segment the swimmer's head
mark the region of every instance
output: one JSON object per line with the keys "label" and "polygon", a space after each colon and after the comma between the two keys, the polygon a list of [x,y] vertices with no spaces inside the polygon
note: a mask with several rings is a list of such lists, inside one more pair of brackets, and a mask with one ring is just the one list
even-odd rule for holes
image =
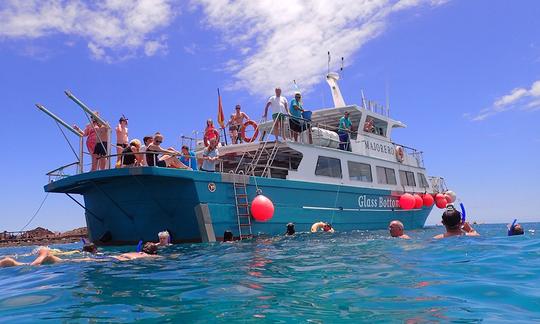
{"label": "swimmer's head", "polygon": [[85,243],[82,249],[83,252],[87,252],[93,254],[97,253],[97,246],[93,243]]}
{"label": "swimmer's head", "polygon": [[323,226],[323,230],[326,232],[331,230],[332,229],[332,225],[328,223],[325,223]]}
{"label": "swimmer's head", "polygon": [[513,228],[510,229],[509,234],[510,236],[517,235],[523,235],[524,233],[523,227],[519,224],[515,224]]}
{"label": "swimmer's head", "polygon": [[230,230],[226,230],[223,235],[223,240],[224,242],[233,241],[233,234]]}
{"label": "swimmer's head", "polygon": [[170,236],[169,232],[165,230],[165,231],[160,232],[158,233],[159,243],[161,245],[165,245],[169,244],[170,240]]}
{"label": "swimmer's head", "polygon": [[448,205],[445,212],[442,215],[442,222],[447,228],[451,229],[459,227],[460,224],[461,226],[461,213],[455,209],[453,205]]}
{"label": "swimmer's head", "polygon": [[399,237],[403,235],[404,233],[404,226],[402,222],[395,220],[391,222],[390,223],[388,228],[389,228],[390,235],[393,237]]}
{"label": "swimmer's head", "polygon": [[147,254],[157,254],[158,249],[156,245],[155,244],[151,242],[146,242],[148,243],[145,243],[142,249],[142,253],[143,252]]}
{"label": "swimmer's head", "polygon": [[287,229],[286,233],[287,235],[291,235],[295,234],[295,227],[294,223],[288,223],[287,225]]}

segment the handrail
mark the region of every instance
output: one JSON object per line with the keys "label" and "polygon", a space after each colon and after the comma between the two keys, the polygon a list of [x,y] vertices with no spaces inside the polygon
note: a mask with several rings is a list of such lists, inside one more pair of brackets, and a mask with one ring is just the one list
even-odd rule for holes
{"label": "handrail", "polygon": [[55,172],[57,172],[62,170],[66,168],[74,165],[78,165],[80,163],[78,162],[75,162],[62,166],[47,173],[45,174],[48,176],[54,175],[52,174]]}

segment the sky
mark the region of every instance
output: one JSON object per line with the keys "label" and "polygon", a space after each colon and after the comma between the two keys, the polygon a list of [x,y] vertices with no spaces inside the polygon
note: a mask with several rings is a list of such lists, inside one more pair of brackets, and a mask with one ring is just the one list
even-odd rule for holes
{"label": "sky", "polygon": [[[540,180],[540,36],[540,1],[454,0],[335,0],[241,1],[213,0],[98,0],[91,2],[80,0],[1,0],[0,5],[0,108],[4,125],[0,130],[4,143],[2,186],[0,190],[0,230],[21,230],[45,198],[46,172],[76,160],[53,121],[34,107],[39,102],[71,124],[85,125],[85,115],[62,92],[67,89],[114,124],[123,113],[129,118],[130,138],[139,138],[158,131],[165,135],[165,145],[180,146],[180,136],[203,130],[206,118],[216,118],[218,87],[221,91],[225,112],[230,113],[238,102],[254,120],[261,117],[267,99],[279,85],[290,98],[294,79],[303,93],[304,106],[312,110],[331,106],[331,95],[324,79],[327,69],[327,52],[331,51],[331,70],[338,70],[344,57],[340,85],[346,103],[360,103],[361,91],[370,99],[384,104],[388,95],[392,117],[405,123],[409,127],[394,131],[392,141],[422,150],[428,174],[442,176],[466,207],[469,220],[488,223],[540,221],[540,213],[536,207],[536,187]],[[41,226],[60,231],[84,225],[84,212],[65,195],[50,194],[28,229]],[[428,219],[428,225],[440,222],[440,210],[435,209]],[[75,146],[77,139],[68,135]]]}

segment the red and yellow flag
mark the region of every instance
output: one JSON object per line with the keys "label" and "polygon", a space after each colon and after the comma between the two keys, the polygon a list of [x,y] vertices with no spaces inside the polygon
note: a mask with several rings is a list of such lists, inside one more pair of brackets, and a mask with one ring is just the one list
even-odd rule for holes
{"label": "red and yellow flag", "polygon": [[218,112],[217,121],[221,128],[225,128],[225,123],[224,125],[225,119],[223,109],[222,102],[219,90],[219,87],[218,89]]}

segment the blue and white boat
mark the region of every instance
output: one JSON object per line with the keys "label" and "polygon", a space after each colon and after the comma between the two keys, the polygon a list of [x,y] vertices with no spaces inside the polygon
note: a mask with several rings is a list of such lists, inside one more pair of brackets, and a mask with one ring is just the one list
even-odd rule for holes
{"label": "blue and white boat", "polygon": [[[392,142],[391,137],[394,130],[406,125],[389,117],[387,107],[382,107],[364,99],[361,105],[346,105],[337,84],[339,77],[336,73],[329,73],[327,77],[334,103],[334,108],[313,110],[309,129],[301,133],[298,141],[291,140],[289,135],[284,141],[269,140],[274,125],[272,121],[258,124],[259,135],[253,142],[219,146],[220,162],[216,173],[155,167],[114,168],[83,173],[81,167],[76,175],[66,175],[66,166],[49,172],[50,180],[44,191],[71,195],[76,194],[84,196],[84,211],[90,239],[98,244],[134,244],[140,240],[153,241],[159,231],[168,230],[174,242],[210,242],[222,239],[224,231],[230,230],[238,239],[260,234],[279,235],[284,233],[288,222],[294,223],[297,231],[309,231],[313,223],[321,221],[331,223],[336,231],[368,230],[385,229],[391,220],[400,220],[408,230],[423,227],[432,207],[400,209],[399,198],[402,193],[434,193],[444,191],[442,178],[427,176],[421,152]],[[257,193],[261,193],[272,200],[275,210],[273,217],[267,222],[257,222],[250,216],[249,205]],[[336,128],[345,111],[349,111],[353,129],[350,135],[350,151],[340,150]],[[374,127],[364,130],[364,126],[371,118]],[[76,98],[69,94],[73,100],[82,105]],[[196,153],[201,155],[201,144]],[[76,164],[82,167],[82,158]]]}

